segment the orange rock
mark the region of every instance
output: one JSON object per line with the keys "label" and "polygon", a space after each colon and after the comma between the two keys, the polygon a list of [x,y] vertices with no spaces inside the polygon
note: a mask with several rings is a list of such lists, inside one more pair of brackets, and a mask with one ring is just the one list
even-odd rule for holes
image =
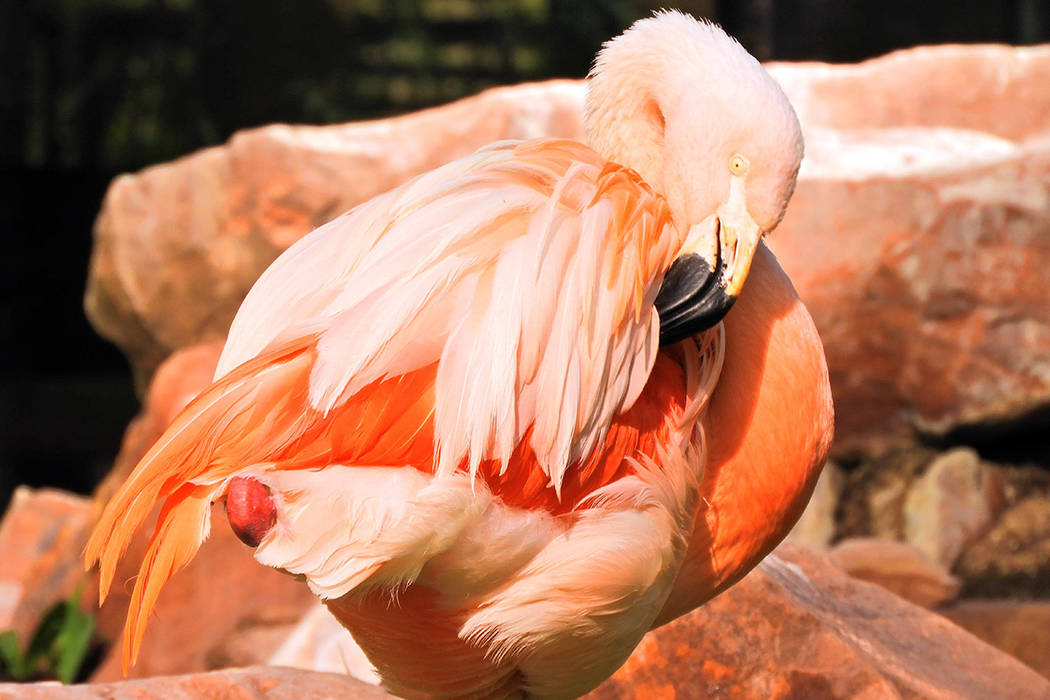
{"label": "orange rock", "polygon": [[972,46],[950,45],[905,49],[856,64],[794,63],[773,63],[766,67],[785,89],[803,124],[845,130],[896,127],[945,127],[981,131],[1012,140],[1022,140],[1045,133],[1050,127],[1050,92],[1045,88],[1050,72],[1050,45],[1020,48],[997,45]]}
{"label": "orange rock", "polygon": [[987,698],[1040,699],[1050,697],[1050,682],[1020,662],[975,638],[941,617],[909,603],[876,586],[849,577],[821,555],[790,545],[783,545],[744,580],[703,607],[649,634],[621,670],[589,697],[598,699],[647,697],[733,699],[834,698]]}
{"label": "orange rock", "polygon": [[1050,601],[976,600],[963,600],[938,611],[953,622],[986,642],[1019,659],[1044,676],[1050,679]]}
{"label": "orange rock", "polygon": [[92,522],[90,501],[82,497],[52,489],[33,490],[20,486],[14,493],[0,524],[0,631],[15,630],[24,646],[49,606],[72,595],[79,584],[87,584],[79,558]]}
{"label": "orange rock", "polygon": [[[306,586],[281,573],[258,564],[226,524],[223,505],[216,505],[212,511],[213,532],[187,569],[174,576],[161,597],[136,666],[130,671],[133,677],[200,671],[235,664],[264,663],[282,642],[285,634],[315,599]],[[95,495],[97,511],[177,414],[196,395],[210,383],[221,348],[219,343],[187,348],[172,355],[155,374],[142,413],[130,425],[114,467]],[[152,529],[152,525],[141,528],[117,570],[114,587],[99,613],[99,634],[117,643],[130,599],[130,591]],[[119,643],[114,644],[100,667],[93,676],[93,680],[116,680],[121,678]],[[71,551],[78,556],[82,545]]]}
{"label": "orange rock", "polygon": [[85,305],[89,318],[100,333],[120,346],[131,360],[140,390],[159,363],[176,348],[224,338],[237,308],[256,278],[280,252],[307,232],[348,209],[412,177],[499,139],[580,135],[582,89],[568,80],[543,84],[494,89],[453,104],[383,121],[325,127],[279,125],[239,132],[224,146],[211,148],[176,161],[115,179],[110,188],[97,221]]}
{"label": "orange rock", "polygon": [[[916,48],[855,65],[777,64],[770,68],[795,103],[807,132],[807,156],[788,216],[770,241],[814,315],[827,350],[837,408],[837,451],[877,453],[912,443],[915,430],[940,435],[964,426],[1007,423],[1050,401],[1050,312],[1042,291],[1050,286],[1050,143],[1039,137],[1050,132],[1049,47],[954,46]],[[226,144],[113,181],[98,220],[85,305],[96,329],[125,349],[141,388],[161,360],[177,348],[224,337],[236,308],[256,278],[278,253],[320,223],[405,179],[497,139],[550,135],[580,138],[583,90],[579,82],[556,81],[493,90],[446,106],[378,122],[321,127],[272,126],[238,133]]]}
{"label": "orange rock", "polygon": [[343,675],[310,672],[293,669],[255,666],[191,675],[161,677],[120,682],[65,686],[54,683],[19,684],[0,684],[0,700],[167,700],[171,698],[182,698],[198,700],[225,700],[231,698],[246,700],[254,698],[272,700],[315,700],[335,698],[344,698],[348,700],[378,700],[393,697],[376,687],[367,685]]}
{"label": "orange rock", "polygon": [[841,541],[827,553],[834,564],[853,577],[879,586],[911,602],[926,608],[931,608],[953,600],[959,592],[961,584],[944,568],[927,557],[924,553],[913,546],[905,543],[873,538],[855,538]]}

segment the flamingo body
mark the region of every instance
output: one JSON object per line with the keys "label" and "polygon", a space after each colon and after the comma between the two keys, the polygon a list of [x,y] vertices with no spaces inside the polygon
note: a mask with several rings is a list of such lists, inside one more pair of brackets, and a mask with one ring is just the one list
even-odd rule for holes
{"label": "flamingo body", "polygon": [[[790,106],[754,60],[716,28],[665,12],[610,42],[599,61],[590,103],[591,140],[598,148],[558,139],[497,143],[408,182],[338,217],[292,246],[261,277],[238,312],[212,384],[178,416],[107,507],[87,546],[87,561],[100,561],[103,597],[133,533],[158,502],[161,514],[135,586],[126,629],[125,664],[132,664],[163,582],[192,558],[209,531],[210,503],[225,499],[230,523],[262,563],[302,577],[355,637],[391,690],[407,697],[572,697],[592,689],[621,664],[648,629],[691,609],[738,579],[780,540],[807,500],[830,440],[831,411],[824,357],[810,319],[760,237],[782,217],[801,156],[801,138]],[[726,52],[756,83],[744,94],[777,107],[771,118],[730,138],[716,128],[705,139],[671,141],[694,94],[669,88],[655,98],[633,91],[615,100],[617,66],[634,77],[636,61],[668,61],[667,52],[647,49],[668,28],[702,61],[716,64]],[[689,152],[705,157],[706,172],[684,173]],[[623,104],[626,117],[612,118],[611,103]]]}

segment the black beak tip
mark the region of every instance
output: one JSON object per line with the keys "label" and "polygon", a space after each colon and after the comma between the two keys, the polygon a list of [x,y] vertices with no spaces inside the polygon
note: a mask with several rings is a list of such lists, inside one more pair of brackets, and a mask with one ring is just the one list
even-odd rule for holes
{"label": "black beak tip", "polygon": [[660,345],[665,346],[678,342],[714,326],[723,319],[732,307],[737,298],[724,292],[724,270],[721,266],[716,275],[709,263],[699,255],[691,254],[676,260],[668,271],[654,304],[660,317]]}

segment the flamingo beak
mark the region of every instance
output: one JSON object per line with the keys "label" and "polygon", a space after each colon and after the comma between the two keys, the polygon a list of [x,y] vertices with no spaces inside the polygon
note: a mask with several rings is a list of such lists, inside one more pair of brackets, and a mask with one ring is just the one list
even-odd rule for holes
{"label": "flamingo beak", "polygon": [[661,346],[675,343],[716,325],[725,317],[740,294],[749,272],[753,256],[763,232],[748,212],[743,197],[743,183],[734,181],[728,201],[718,208],[718,212],[691,229],[682,252],[667,271],[655,302],[660,319],[660,342]]}

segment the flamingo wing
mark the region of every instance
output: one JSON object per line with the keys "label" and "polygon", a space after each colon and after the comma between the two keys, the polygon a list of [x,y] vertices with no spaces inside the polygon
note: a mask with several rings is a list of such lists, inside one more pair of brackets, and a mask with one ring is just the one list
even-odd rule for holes
{"label": "flamingo wing", "polygon": [[[620,433],[609,437],[610,426],[635,403],[648,379],[658,352],[658,321],[653,302],[677,241],[664,202],[632,171],[608,162],[583,145],[569,141],[541,140],[497,144],[415,179],[325,225],[293,246],[260,278],[237,315],[212,386],[188,406],[145,457],[105,511],[86,548],[86,561],[101,560],[103,596],[132,535],[158,501],[164,504],[136,585],[126,635],[125,664],[135,658],[149,613],[165,581],[192,558],[209,531],[208,507],[240,469],[260,465],[283,469],[322,468],[332,464],[411,467],[440,475],[464,471],[496,481],[517,475],[533,489],[561,490],[566,472],[607,441],[614,444],[617,465],[634,454],[646,428],[629,419]],[[675,400],[685,391],[678,378]]]}

